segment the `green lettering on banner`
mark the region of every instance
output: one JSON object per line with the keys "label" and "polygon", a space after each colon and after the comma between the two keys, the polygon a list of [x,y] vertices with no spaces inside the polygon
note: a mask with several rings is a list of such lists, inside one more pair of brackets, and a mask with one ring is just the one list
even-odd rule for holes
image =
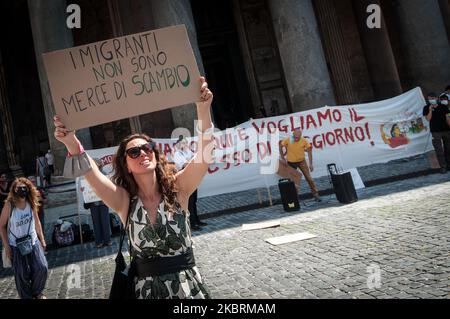
{"label": "green lettering on banner", "polygon": [[[188,68],[184,65],[178,65],[176,71],[177,69],[177,76],[181,83],[184,87],[188,87],[190,83],[190,76]],[[184,68],[184,69],[186,73],[186,79],[184,81],[181,79],[180,72],[180,68]]]}

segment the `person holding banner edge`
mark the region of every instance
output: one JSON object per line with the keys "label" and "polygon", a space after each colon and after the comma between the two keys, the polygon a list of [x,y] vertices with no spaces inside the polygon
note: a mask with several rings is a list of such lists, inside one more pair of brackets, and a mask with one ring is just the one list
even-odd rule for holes
{"label": "person holding banner edge", "polygon": [[65,175],[84,176],[98,197],[113,210],[117,212],[126,229],[131,245],[132,264],[137,274],[134,279],[136,298],[148,299],[153,298],[210,298],[208,290],[204,284],[196,265],[193,253],[189,220],[188,203],[189,197],[198,187],[206,173],[212,157],[213,144],[213,127],[210,109],[213,97],[204,77],[200,77],[200,101],[196,103],[198,121],[195,129],[198,134],[198,149],[194,157],[183,170],[174,174],[163,154],[159,151],[151,138],[144,134],[135,134],[127,137],[120,143],[114,159],[114,174],[112,181],[102,174],[91,157],[87,155],[73,131],[69,131],[56,115],[54,119],[55,129],[55,138],[65,144],[70,156],[66,160]]}
{"label": "person holding banner edge", "polygon": [[437,94],[432,92],[427,94],[427,104],[423,109],[423,116],[429,121],[433,147],[434,147],[439,164],[441,173],[444,174],[450,169],[450,111],[448,107],[448,99],[445,95],[441,95],[441,99],[447,101],[447,105],[438,99]]}

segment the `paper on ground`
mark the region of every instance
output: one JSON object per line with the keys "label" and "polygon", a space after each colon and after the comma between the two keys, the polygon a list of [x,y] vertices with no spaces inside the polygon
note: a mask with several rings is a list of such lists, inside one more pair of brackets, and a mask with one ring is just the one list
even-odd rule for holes
{"label": "paper on ground", "polygon": [[244,224],[242,225],[242,229],[243,231],[252,230],[269,228],[276,227],[280,226],[280,221],[270,221],[266,222],[257,223],[249,224]]}
{"label": "paper on ground", "polygon": [[292,242],[304,240],[314,238],[318,236],[308,233],[295,233],[297,234],[293,234],[277,237],[275,237],[266,239],[264,240],[273,245],[279,245]]}

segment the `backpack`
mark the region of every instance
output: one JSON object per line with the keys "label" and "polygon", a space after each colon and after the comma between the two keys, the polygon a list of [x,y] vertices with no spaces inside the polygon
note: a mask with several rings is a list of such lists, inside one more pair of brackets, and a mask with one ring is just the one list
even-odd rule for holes
{"label": "backpack", "polygon": [[[86,242],[92,241],[94,238],[94,234],[89,224],[83,223],[82,222],[81,227],[82,235],[84,244]],[[74,233],[74,244],[78,244],[81,243],[80,229],[78,224],[74,223],[72,225],[72,229]]]}
{"label": "backpack", "polygon": [[52,236],[52,240],[55,245],[61,247],[72,245],[74,243],[75,235],[74,237],[73,227],[69,227],[65,232],[61,231],[61,224],[55,224],[54,227]]}

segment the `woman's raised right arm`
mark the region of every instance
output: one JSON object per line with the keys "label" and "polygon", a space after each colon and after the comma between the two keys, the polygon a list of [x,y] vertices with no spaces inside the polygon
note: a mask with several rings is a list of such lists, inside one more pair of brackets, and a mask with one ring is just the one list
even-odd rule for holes
{"label": "woman's raised right arm", "polygon": [[[129,195],[125,189],[116,185],[99,170],[94,160],[90,156],[86,154],[90,162],[92,169],[85,174],[84,176],[98,197],[110,208],[117,212],[122,221],[125,221],[127,215],[129,202]],[[54,118],[55,132],[54,134],[56,139],[64,144],[71,155],[76,155],[80,154],[80,142],[77,138],[74,131],[68,131],[57,115]]]}

